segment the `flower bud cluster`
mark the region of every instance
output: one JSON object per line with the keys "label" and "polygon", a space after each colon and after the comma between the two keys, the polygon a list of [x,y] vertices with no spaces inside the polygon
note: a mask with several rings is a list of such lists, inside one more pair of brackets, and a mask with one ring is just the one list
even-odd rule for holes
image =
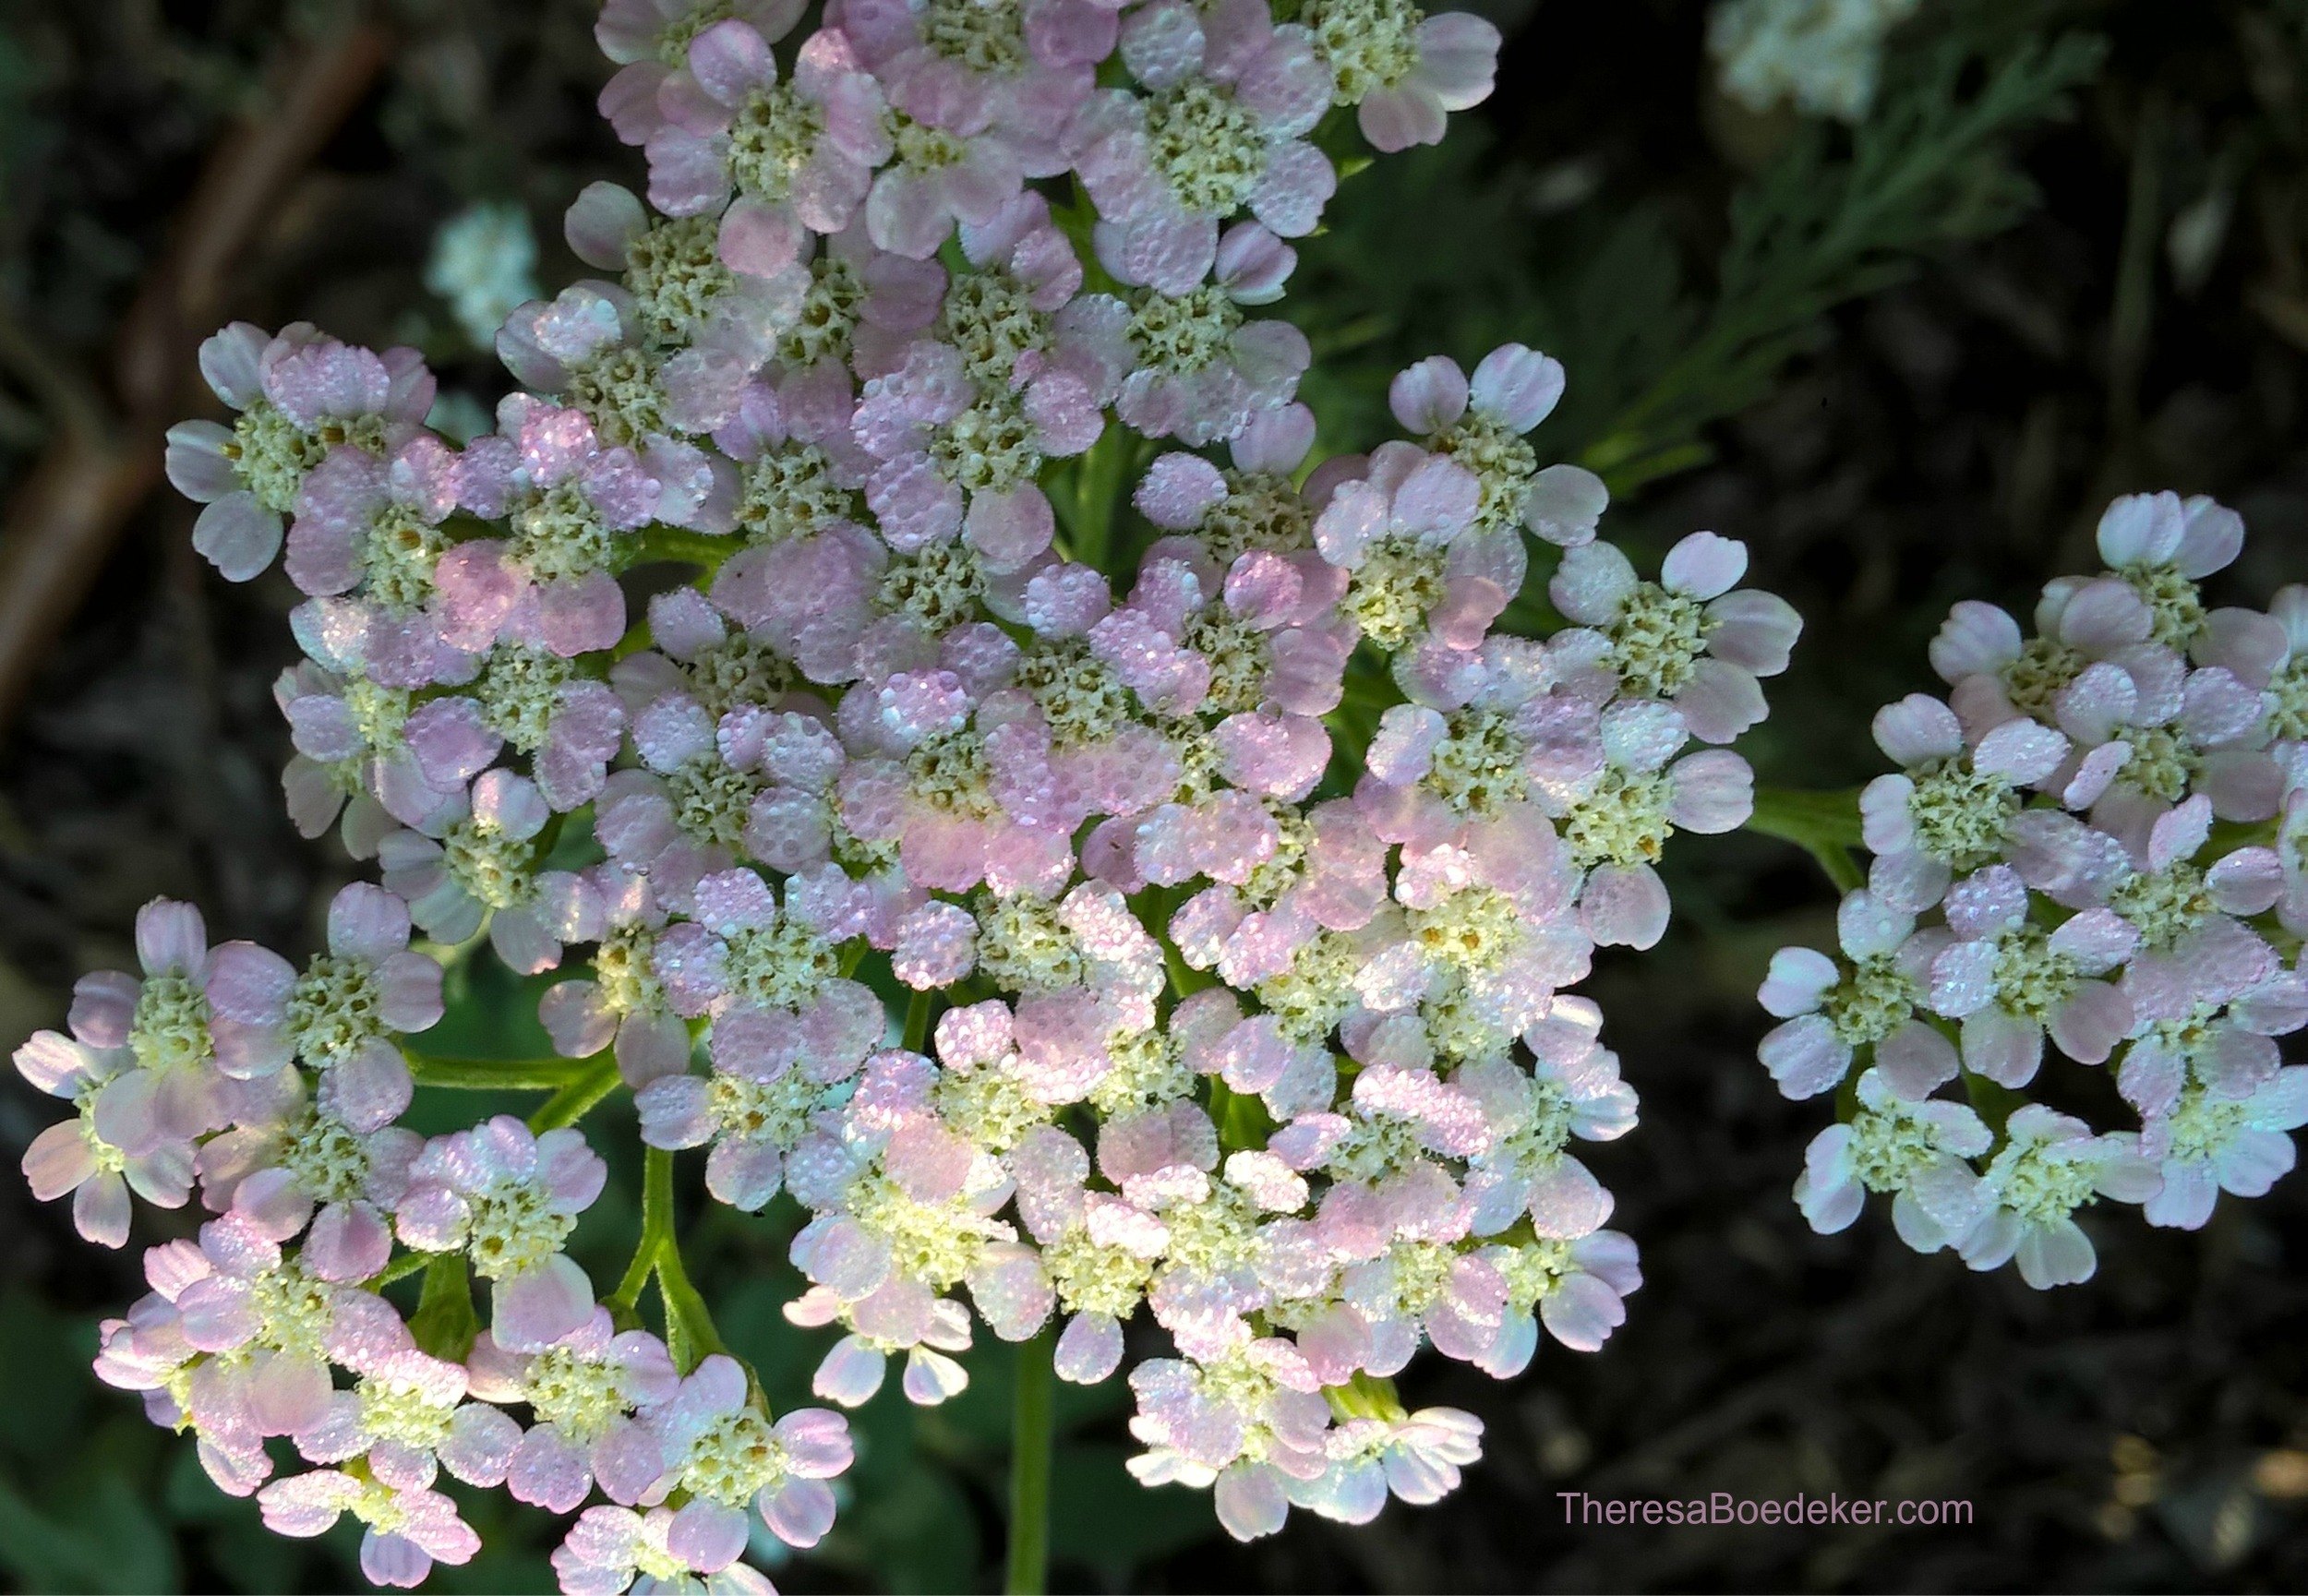
{"label": "flower bud cluster", "polygon": [[[1726,744],[1757,721],[1799,626],[1785,604],[1743,587],[1744,548],[1701,533],[1648,581],[1594,533],[1607,496],[1590,472],[1542,462],[1527,438],[1561,395],[1562,368],[1523,346],[1411,366],[1390,393],[1404,438],[1317,460],[1303,334],[1267,316],[1331,193],[1347,111],[1380,151],[1431,140],[1491,86],[1490,24],[1380,0],[1314,0],[1280,24],[1255,0],[836,0],[803,40],[794,0],[610,0],[596,31],[619,67],[601,108],[648,162],[647,198],[596,183],[568,211],[568,242],[601,276],[512,313],[497,344],[523,388],[463,450],[421,427],[432,384],[412,357],[234,326],[202,358],[237,423],[175,429],[171,478],[203,502],[198,545],[235,580],[285,554],[305,661],[277,689],[298,750],[283,782],[297,823],[376,860],[382,885],[349,887],[307,971],[244,943],[210,950],[191,910],[155,905],[139,929],[146,977],[90,977],[71,1026],[18,1055],[32,1078],[81,1109],[27,1163],[97,1241],[126,1239],[129,1189],[219,1216],[150,1255],[154,1294],[108,1330],[102,1372],[198,1439],[220,1483],[256,1490],[282,1435],[317,1470],[262,1486],[275,1529],[316,1534],[348,1510],[370,1527],[364,1566],[388,1583],[473,1553],[435,1470],[580,1517],[554,1562],[567,1590],[603,1593],[706,1576],[742,1589],[748,1509],[795,1546],[825,1533],[849,1441],[835,1413],[770,1415],[743,1367],[700,1338],[667,1272],[679,1239],[659,1235],[605,1303],[564,1246],[606,1172],[578,1129],[496,1119],[427,1142],[397,1124],[426,1069],[398,1040],[439,1017],[440,967],[487,942],[516,973],[561,972],[538,1011],[556,1049],[631,1091],[654,1170],[701,1148],[707,1192],[739,1211],[798,1203],[796,1323],[834,1329],[816,1392],[855,1405],[901,1360],[906,1395],[933,1404],[963,1387],[976,1323],[1012,1341],[1051,1330],[1064,1377],[1111,1377],[1141,1308],[1170,1346],[1132,1368],[1140,1479],[1209,1487],[1231,1532],[1270,1533],[1293,1504],[1349,1522],[1447,1493],[1481,1449],[1470,1415],[1402,1407],[1388,1382],[1424,1345],[1506,1378],[1550,1336],[1592,1350],[1621,1322],[1641,1272],[1607,1193],[1570,1148],[1629,1130],[1636,1104],[1578,983],[1596,944],[1653,945],[1669,914],[1656,863],[1670,834],[1740,824],[1752,778]],[[487,1284],[489,1327],[475,1341],[379,1294],[421,1264],[448,1294]],[[1564,625],[1541,642],[1508,631],[1536,546]],[[671,1315],[666,1342],[635,1326],[635,1288],[655,1267]]]}
{"label": "flower bud cluster", "polygon": [[[1761,1043],[1762,1062],[1791,1098],[1839,1092],[1839,1122],[1814,1141],[1796,1196],[1816,1230],[1836,1231],[1853,1222],[1869,1192],[1891,1195],[1899,1235],[1920,1252],[1952,1246],[1976,1270],[2011,1262],[2038,1289],[2089,1278],[2095,1247],[2074,1216],[2098,1198],[2141,1206],[2150,1225],[2199,1229],[2221,1194],[2261,1196],[2295,1161],[2288,1132],[2308,1122],[2308,1068],[2282,1065],[2277,1038],[2308,1026],[2308,980],[2299,969],[2308,815],[2308,588],[2286,587],[2267,613],[2207,606],[2197,584],[2235,559],[2245,534],[2241,517],[2208,499],[2164,493],[2117,499],[2098,528],[2105,572],[2049,583],[2027,638],[2012,616],[1981,602],[1958,604],[1929,651],[1948,697],[1914,694],[1877,714],[1876,741],[1901,770],[1869,783],[1861,798],[1869,880],[1842,902],[1838,957],[1798,947],[1777,954],[1761,1001],[1782,1022]],[[2118,1103],[2133,1128],[2097,1130],[2087,1112],[2105,1124]]]}

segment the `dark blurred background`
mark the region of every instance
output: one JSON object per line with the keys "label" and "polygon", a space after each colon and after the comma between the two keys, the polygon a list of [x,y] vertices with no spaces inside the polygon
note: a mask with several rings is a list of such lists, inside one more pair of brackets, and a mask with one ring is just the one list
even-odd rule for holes
{"label": "dark blurred background", "polygon": [[[2152,486],[2215,494],[2244,513],[2254,541],[2220,593],[2252,602],[2308,571],[2308,5],[2300,0],[1932,0],[1894,39],[1876,114],[1856,131],[1731,107],[1711,90],[1702,6],[1679,0],[1492,0],[1508,40],[1496,96],[1436,150],[1387,159],[1347,183],[1287,302],[1318,352],[1307,390],[1334,448],[1380,436],[1384,378],[1407,359],[1521,338],[1566,360],[1571,396],[1537,437],[1543,458],[1586,459],[1617,492],[1606,533],[1647,557],[1701,526],[1749,541],[1760,582],[1796,600],[1808,635],[1750,750],[1767,783],[1847,787],[1873,774],[1872,708],[1929,681],[1922,650],[1950,600],[1974,594],[2024,606],[2045,577],[2088,563],[2090,527],[2111,495]],[[1905,1250],[1877,1211],[1840,1238],[1811,1236],[1787,1194],[1821,1108],[1781,1102],[1754,1060],[1754,986],[1773,947],[1831,935],[1831,892],[1796,849],[1743,834],[1677,844],[1676,930],[1650,955],[1606,961],[1592,985],[1643,1104],[1641,1128],[1592,1158],[1642,1249],[1647,1283],[1600,1354],[1547,1350],[1503,1386],[1430,1358],[1406,1374],[1405,1397],[1481,1413],[1487,1456],[1457,1497],[1348,1530],[1297,1514],[1279,1538],[1240,1548],[1215,1532],[1205,1498],[1129,1482],[1119,1386],[1075,1398],[1061,1460],[1055,1577],[1061,1588],[1157,1590],[2297,1590],[2308,1581],[2308,1180],[2182,1236],[2105,1217],[2098,1278],[2050,1295]],[[125,963],[134,908],[157,893],[198,900],[216,932],[306,951],[349,861],[289,829],[274,783],[288,749],[269,684],[294,655],[284,578],[227,588],[189,549],[191,509],[156,486],[160,428],[205,406],[190,350],[222,319],[314,320],[349,340],[420,344],[457,398],[443,422],[477,426],[506,378],[426,272],[445,223],[534,232],[545,286],[573,277],[559,213],[592,177],[641,178],[590,108],[604,78],[585,0],[347,6],[321,0],[14,0],[0,11],[0,1044],[57,1021],[76,975]],[[0,1177],[0,1581],[32,1590],[323,1591],[355,1585],[348,1536],[286,1543],[207,1485],[191,1454],[87,1373],[96,1322],[140,1291],[136,1251],[193,1219],[152,1215],[124,1255],[90,1249]],[[929,1413],[878,1398],[839,1529],[819,1554],[771,1567],[786,1589],[990,1589],[1000,1542],[1006,1371],[982,1337],[970,1394]],[[1967,1528],[1663,1530],[1567,1526],[1558,1491],[1615,1496],[1821,1494],[1969,1500]],[[789,1402],[823,1348],[782,1323],[788,1218],[701,1215],[691,1256],[732,1341]],[[553,1526],[497,1494],[475,1512],[493,1550],[435,1589],[548,1589]],[[0,1092],[0,1144],[11,1164],[54,1109],[11,1076]],[[613,1197],[580,1234],[613,1267],[634,1219]]]}

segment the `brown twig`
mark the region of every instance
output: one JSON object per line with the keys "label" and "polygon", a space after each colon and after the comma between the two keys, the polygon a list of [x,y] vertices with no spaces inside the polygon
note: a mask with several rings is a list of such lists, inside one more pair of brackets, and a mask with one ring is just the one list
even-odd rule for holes
{"label": "brown twig", "polygon": [[[232,271],[274,204],[359,103],[388,58],[388,38],[379,27],[358,21],[298,51],[281,66],[278,101],[234,129],[217,146],[181,210],[170,248],[148,273],[118,331],[108,399],[75,379],[68,388],[74,402],[51,404],[54,439],[9,503],[0,549],[0,730],[13,718],[54,638],[77,609],[125,525],[161,478],[164,431],[176,417],[198,342],[226,313]],[[38,358],[37,347],[9,330],[14,366]]]}

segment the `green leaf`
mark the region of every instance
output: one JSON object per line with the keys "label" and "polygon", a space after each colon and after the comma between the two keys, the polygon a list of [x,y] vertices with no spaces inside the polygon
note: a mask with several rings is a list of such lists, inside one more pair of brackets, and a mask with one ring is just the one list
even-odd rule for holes
{"label": "green leaf", "polygon": [[74,1536],[39,1512],[4,1478],[0,1478],[0,1566],[22,1590],[91,1589],[97,1564],[92,1549],[82,1547]]}
{"label": "green leaf", "polygon": [[[1830,310],[1901,281],[1933,252],[2007,228],[2034,198],[2010,157],[2017,138],[2064,112],[2073,90],[2096,72],[2104,47],[2092,36],[2056,33],[2057,0],[1947,0],[1902,33],[1891,54],[1876,115],[1854,131],[1809,126],[1735,198],[1712,292],[1694,293],[1680,241],[1689,224],[1657,200],[1605,188],[1600,170],[1570,162],[1544,174],[1516,168],[1470,123],[1440,145],[1393,154],[1339,192],[1324,235],[1304,242],[1284,313],[1305,331],[1317,355],[1300,393],[1322,420],[1325,450],[1350,450],[1388,430],[1385,387],[1396,368],[1439,349],[1468,364],[1497,343],[1518,340],[1562,360],[1572,380],[1537,440],[1542,459],[1581,460],[1621,494],[1707,460],[1706,428],[1768,396],[1789,360],[1819,342]],[[1534,216],[1531,197],[1550,186],[1557,195]]]}
{"label": "green leaf", "polygon": [[1765,397],[1785,364],[1818,339],[1826,312],[1897,282],[1925,254],[2004,230],[2034,201],[2034,191],[2008,157],[2014,135],[2067,111],[2073,90],[2094,76],[2105,54],[2104,40],[2073,33],[2052,37],[2011,27],[2012,6],[1948,6],[1937,38],[1902,38],[1875,114],[1852,131],[1846,154],[1830,127],[1809,125],[1731,206],[1731,236],[1721,259],[1715,301],[1704,320],[1641,394],[1593,438],[1581,459],[1620,492],[1703,459],[1694,447],[1700,429]]}

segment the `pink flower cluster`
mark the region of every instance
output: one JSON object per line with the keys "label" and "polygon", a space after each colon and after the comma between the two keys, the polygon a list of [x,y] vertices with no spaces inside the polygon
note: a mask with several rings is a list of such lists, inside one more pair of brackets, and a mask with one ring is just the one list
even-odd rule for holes
{"label": "pink flower cluster", "polygon": [[[1595,535],[1604,485],[1527,441],[1562,393],[1560,366],[1521,345],[1405,370],[1390,395],[1405,438],[1317,460],[1303,335],[1250,311],[1277,298],[1333,186],[1340,107],[1382,151],[1428,140],[1489,90],[1496,30],[1386,0],[1312,0],[1280,25],[1255,0],[839,0],[781,62],[796,0],[610,0],[597,34],[619,66],[602,109],[648,160],[647,198],[598,183],[568,213],[571,248],[606,276],[514,312],[498,343],[523,390],[462,450],[421,426],[432,383],[411,357],[234,326],[203,351],[234,427],[188,422],[171,437],[171,478],[203,502],[199,546],[237,581],[285,555],[305,662],[281,678],[292,814],[379,868],[337,900],[328,950],[303,971],[249,943],[210,948],[193,910],[155,904],[138,922],[144,977],[97,975],[18,1065],[80,1110],[26,1160],[42,1196],[71,1191],[83,1233],[120,1245],[131,1191],[216,1217],[149,1254],[153,1294],[107,1328],[102,1373],[197,1436],[211,1473],[293,1535],[358,1516],[372,1578],[403,1584],[475,1549],[436,1471],[580,1517],[554,1562],[572,1593],[710,1578],[742,1590],[749,1509],[794,1546],[825,1533],[849,1440],[831,1411],[770,1415],[740,1364],[638,1327],[632,1289],[598,1296],[564,1245],[606,1174],[580,1131],[498,1118],[427,1142],[398,1124],[425,1063],[402,1041],[440,1017],[441,967],[489,946],[516,973],[563,970],[539,1016],[566,1059],[612,1058],[654,1157],[702,1147],[708,1193],[748,1212],[786,1193],[803,1208],[796,1323],[838,1328],[815,1388],[853,1406],[902,1358],[905,1394],[928,1404],[961,1389],[975,1321],[1013,1341],[1052,1326],[1063,1376],[1109,1378],[1141,1306],[1171,1347],[1132,1369],[1142,1480],[1208,1487],[1233,1534],[1270,1533],[1294,1505],[1349,1522],[1449,1492],[1481,1449],[1470,1415],[1402,1407],[1388,1382],[1424,1344],[1503,1379],[1527,1365],[1541,1337],[1598,1348],[1641,1276],[1609,1195],[1570,1147],[1629,1131],[1636,1105],[1578,983],[1596,944],[1653,945],[1670,909],[1655,864],[1670,834],[1740,825],[1752,777],[1727,744],[1758,721],[1800,625],[1784,602],[1742,586],[1745,549],[1707,533],[1677,544],[1653,582]],[[451,1295],[487,1281],[489,1327],[475,1339],[379,1294],[419,1266]],[[1541,642],[1502,630],[1537,546],[1563,626]],[[1136,438],[1172,444],[1097,513]],[[275,1436],[317,1469],[266,1484]]]}
{"label": "pink flower cluster", "polygon": [[[656,1336],[619,1332],[562,1244],[602,1188],[607,1168],[574,1128],[543,1133],[504,1116],[429,1141],[394,1122],[412,1099],[411,1070],[395,1037],[428,1027],[441,1015],[441,965],[411,948],[408,908],[383,888],[354,883],[331,906],[328,948],[301,971],[252,942],[209,943],[196,909],[156,900],[138,918],[141,977],[102,971],[78,983],[67,1034],[42,1032],[18,1051],[19,1071],[79,1110],[35,1140],[24,1166],[37,1196],[73,1194],[76,1222],[90,1240],[118,1247],[129,1232],[129,1190],[165,1208],[184,1206],[196,1184],[211,1219],[145,1255],[151,1293],[103,1329],[101,1377],[142,1396],[154,1422],[194,1433],[210,1478],[234,1495],[257,1492],[268,1523],[285,1535],[318,1535],[348,1510],[367,1526],[361,1565],[379,1584],[415,1585],[436,1561],[465,1562],[479,1542],[435,1484],[440,1472],[565,1512],[599,1491],[612,1502],[582,1520],[666,1505],[667,1554],[647,1567],[715,1573],[731,1564],[746,1541],[741,1508],[756,1500],[770,1530],[798,1545],[814,1544],[833,1518],[824,1479],[847,1464],[847,1423],[821,1409],[770,1421],[709,1358],[685,1383]],[[427,1337],[379,1291],[398,1248],[489,1282],[493,1325],[480,1338]],[[720,1428],[700,1440],[693,1383],[711,1377]],[[271,1438],[283,1436],[312,1470],[272,1481]]]}
{"label": "pink flower cluster", "polygon": [[[2298,961],[2308,909],[2308,588],[2286,587],[2267,613],[2207,606],[2197,584],[2235,559],[2245,534],[2241,517],[2209,500],[2161,493],[2117,499],[2098,528],[2105,572],[2048,584],[2029,639],[2012,617],[1986,603],[1959,603],[1930,649],[1947,699],[1916,693],[1877,714],[1876,741],[1901,770],[1869,785],[1859,805],[1871,861],[1866,886],[1843,900],[1838,958],[1801,947],[1778,954],[1761,1000],[1782,1022],[1763,1041],[1761,1059],[1789,1098],[1845,1090],[1837,1123],[1814,1141],[1796,1196],[1816,1230],[1850,1225],[1869,1192],[1890,1194],[1898,1234],[1920,1252],[1953,1246],[1975,1270],[2011,1261],[2038,1289],[2086,1279],[2097,1266],[2093,1243],[2073,1216],[2097,1197],[2141,1205],[2150,1225],[2194,1229],[2206,1224],[2220,1194],[2258,1197],[2295,1162],[2289,1132],[2308,1122],[2308,1069],[2281,1064],[2277,1038],[2308,1026],[2308,985]],[[2104,1077],[2138,1128],[2106,1131],[2020,1096],[2044,1071],[2047,1049]]]}

